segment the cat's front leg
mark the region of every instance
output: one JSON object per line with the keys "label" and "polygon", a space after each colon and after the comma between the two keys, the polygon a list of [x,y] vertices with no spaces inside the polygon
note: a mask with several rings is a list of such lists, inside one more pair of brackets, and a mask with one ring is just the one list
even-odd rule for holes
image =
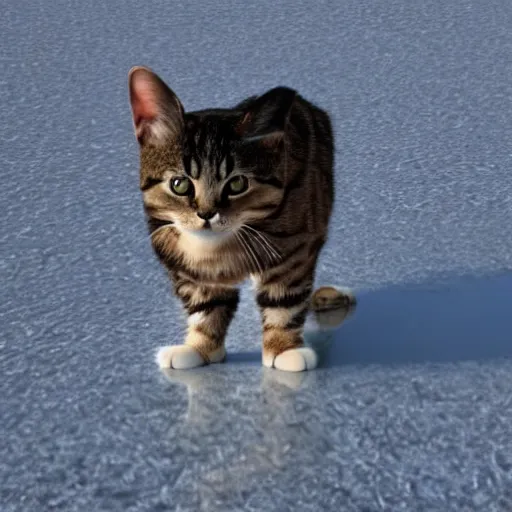
{"label": "cat's front leg", "polygon": [[261,310],[263,323],[263,348],[262,361],[264,366],[281,370],[294,372],[314,369],[317,365],[317,354],[310,348],[304,346],[303,331],[305,321],[309,308],[311,293],[311,280],[307,279],[301,284],[292,288],[282,283],[266,284],[261,280],[258,285],[257,302]]}
{"label": "cat's front leg", "polygon": [[227,330],[236,310],[239,300],[239,293],[236,288],[205,285],[201,285],[182,277],[174,276],[175,293],[182,300],[188,315],[188,331],[184,345],[173,345],[160,348],[157,354],[157,363],[162,368],[188,369],[207,364],[222,362],[225,358],[226,353],[224,343]]}

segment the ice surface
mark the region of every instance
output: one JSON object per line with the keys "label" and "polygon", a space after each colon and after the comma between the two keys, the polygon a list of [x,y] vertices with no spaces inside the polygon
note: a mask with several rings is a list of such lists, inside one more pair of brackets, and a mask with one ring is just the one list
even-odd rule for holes
{"label": "ice surface", "polygon": [[[512,112],[512,3],[504,1],[428,0],[277,2],[64,1],[3,2],[0,19],[0,95],[2,118],[0,125],[0,511],[263,511],[512,511],[512,316],[508,311],[512,289]],[[308,374],[287,376],[261,368],[258,315],[247,288],[228,342],[229,363],[188,373],[160,374],[153,361],[156,347],[181,340],[184,324],[163,272],[152,255],[143,220],[138,184],[137,148],[132,132],[126,85],[130,66],[148,64],[164,77],[189,109],[228,105],[277,85],[289,85],[331,112],[337,136],[337,200],[330,239],[319,270],[319,282],[346,285],[356,290],[360,306],[323,351],[323,367]]]}

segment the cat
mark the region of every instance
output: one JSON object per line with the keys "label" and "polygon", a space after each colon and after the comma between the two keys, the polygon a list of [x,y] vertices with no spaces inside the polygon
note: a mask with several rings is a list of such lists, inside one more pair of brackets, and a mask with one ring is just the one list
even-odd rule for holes
{"label": "cat", "polygon": [[224,340],[239,301],[238,283],[251,276],[257,291],[256,299],[262,315],[263,327],[262,362],[264,366],[286,371],[313,370],[317,365],[317,353],[305,345],[303,335],[304,323],[312,301],[321,309],[334,308],[352,299],[334,287],[324,287],[312,295],[317,259],[326,240],[334,197],[333,161],[334,141],[329,115],[288,87],[276,87],[260,96],[253,96],[230,108],[186,112],[176,94],[150,68],[136,67],[129,71],[129,93],[134,127],[140,150],[140,186],[153,249],[165,268],[188,315],[188,331],[184,344],[164,347],[157,352],[157,362],[161,368],[185,369],[223,361],[226,355]]}

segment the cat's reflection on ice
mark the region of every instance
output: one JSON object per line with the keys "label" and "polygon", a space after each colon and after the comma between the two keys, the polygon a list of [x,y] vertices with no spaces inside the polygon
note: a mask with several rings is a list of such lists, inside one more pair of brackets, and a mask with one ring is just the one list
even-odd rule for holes
{"label": "cat's reflection on ice", "polygon": [[[301,463],[307,463],[311,450],[320,451],[314,447],[322,437],[315,433],[316,426],[307,410],[297,410],[296,403],[297,394],[308,389],[316,380],[317,372],[287,373],[256,366],[239,368],[244,373],[252,373],[246,380],[236,371],[219,371],[222,367],[216,366],[190,371],[164,371],[169,380],[187,385],[188,406],[177,442],[192,460],[200,456],[199,471],[186,491],[198,496],[199,510],[208,511],[224,510],[220,504],[243,505],[247,495],[252,493],[259,482],[278,472],[284,472],[298,457]],[[254,378],[258,372],[260,380]]]}
{"label": "cat's reflection on ice", "polygon": [[[262,368],[257,360],[252,364],[236,364],[228,359],[227,363],[193,370],[162,370],[168,381],[186,386],[188,397],[188,407],[183,419],[179,443],[194,454],[200,452],[202,458],[200,474],[195,476],[192,490],[200,496],[201,510],[216,510],[216,504],[228,501],[242,505],[257,483],[274,476],[285,480],[300,467],[312,467],[319,457],[325,457],[333,441],[332,433],[322,430],[322,406],[315,403],[314,397],[327,375],[320,370],[294,373]],[[334,332],[353,310],[354,304],[334,311],[317,311],[308,321],[305,339],[321,356],[334,338]]]}

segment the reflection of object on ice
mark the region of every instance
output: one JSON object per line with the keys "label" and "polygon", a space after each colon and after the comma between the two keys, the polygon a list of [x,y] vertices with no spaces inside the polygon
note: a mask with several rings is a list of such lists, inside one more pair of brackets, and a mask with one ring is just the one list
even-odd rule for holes
{"label": "reflection of object on ice", "polygon": [[333,338],[334,332],[350,315],[354,313],[356,306],[356,300],[354,295],[349,289],[329,287],[325,286],[318,289],[314,292],[311,303],[311,311],[306,321],[304,335],[306,343],[319,352],[319,356],[321,356],[321,352],[328,347]]}
{"label": "reflection of object on ice", "polygon": [[313,372],[306,371],[298,372],[288,372],[276,370],[275,369],[263,368],[262,381],[262,390],[267,392],[272,389],[278,389],[282,392],[291,391],[296,391],[303,386],[304,383]]}
{"label": "reflection of object on ice", "polygon": [[[322,430],[310,425],[314,404],[308,400],[308,387],[316,382],[317,372],[283,372],[249,364],[226,365],[222,366],[204,367],[185,371],[175,370],[162,370],[162,374],[172,383],[180,386],[179,390],[173,386],[173,392],[183,393],[182,385],[186,388],[188,403],[186,413],[180,418],[170,417],[168,421],[181,423],[171,443],[178,444],[181,451],[201,460],[195,467],[194,484],[190,490],[196,493],[199,503],[195,510],[222,510],[217,504],[234,501],[236,510],[244,510],[246,506],[245,494],[254,492],[263,480],[270,478],[276,478],[283,472],[293,471],[301,463],[312,466],[319,450],[333,443],[325,442]],[[307,393],[301,397],[301,391]]]}
{"label": "reflection of object on ice", "polygon": [[211,427],[215,422],[218,415],[222,413],[225,398],[236,388],[226,372],[219,371],[218,365],[206,366],[186,370],[161,369],[161,372],[169,382],[180,385],[185,386],[187,390],[188,400],[185,418],[186,423],[200,425],[207,429]]}

